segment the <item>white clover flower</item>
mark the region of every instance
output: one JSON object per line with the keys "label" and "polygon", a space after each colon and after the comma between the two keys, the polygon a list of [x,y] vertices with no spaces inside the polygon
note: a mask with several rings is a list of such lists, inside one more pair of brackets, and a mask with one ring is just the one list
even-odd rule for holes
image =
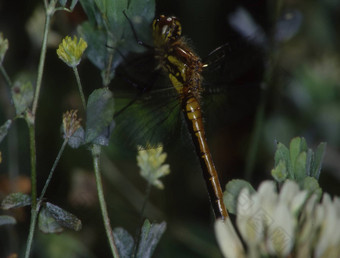
{"label": "white clover flower", "polygon": [[239,230],[243,238],[253,245],[251,247],[258,245],[263,239],[264,225],[263,220],[261,212],[260,199],[258,195],[254,195],[250,196],[249,190],[245,188],[241,192],[238,198],[237,211],[238,216],[236,222]]}
{"label": "white clover flower", "polygon": [[314,256],[316,257],[339,257],[340,251],[340,227],[339,229],[340,221],[340,203],[339,198],[334,198],[333,202],[328,194],[324,194],[323,197],[322,203],[317,205],[316,209],[315,218],[316,222],[320,228],[319,238],[316,244]]}
{"label": "white clover flower", "polygon": [[335,258],[340,257],[340,230],[337,228],[340,223],[340,200],[337,196],[332,200],[328,194],[324,194],[321,204],[317,194],[309,196],[307,191],[301,190],[296,182],[287,180],[283,185],[279,194],[274,181],[265,181],[259,187],[257,192],[250,194],[248,189],[243,189],[238,196],[237,205],[236,224],[244,243],[246,244],[246,248],[243,247],[238,236],[235,232],[232,226],[227,224],[223,228],[221,222],[216,222],[215,229],[218,242],[222,252],[225,257],[290,257],[304,258],[306,257]]}
{"label": "white clover flower", "polygon": [[224,256],[224,257],[237,258],[242,258],[246,257],[244,249],[240,240],[229,218],[228,217],[225,221],[218,219],[215,224],[215,230],[218,243],[221,250]]}

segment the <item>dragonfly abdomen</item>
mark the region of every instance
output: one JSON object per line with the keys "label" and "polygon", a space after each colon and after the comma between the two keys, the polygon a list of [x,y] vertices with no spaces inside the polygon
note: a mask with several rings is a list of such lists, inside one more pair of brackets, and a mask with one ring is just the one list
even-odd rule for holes
{"label": "dragonfly abdomen", "polygon": [[209,194],[216,217],[219,217],[225,220],[228,216],[223,201],[223,194],[220,185],[217,172],[206,140],[204,127],[203,125],[202,114],[200,104],[197,99],[193,96],[183,100],[183,110],[189,129],[191,132],[193,142],[202,167],[204,177],[207,183],[207,186]]}

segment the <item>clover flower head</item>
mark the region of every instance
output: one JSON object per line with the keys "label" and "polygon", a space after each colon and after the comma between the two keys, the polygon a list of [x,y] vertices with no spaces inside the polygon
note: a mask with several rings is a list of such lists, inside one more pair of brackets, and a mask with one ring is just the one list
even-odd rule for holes
{"label": "clover flower head", "polygon": [[63,115],[63,123],[64,137],[66,138],[70,138],[77,130],[80,127],[81,119],[77,117],[77,114],[78,110],[72,110],[65,112]]}
{"label": "clover flower head", "polygon": [[159,189],[164,189],[164,184],[158,179],[170,173],[170,168],[168,164],[163,164],[168,154],[163,153],[163,149],[162,145],[160,145],[156,147],[150,147],[144,148],[139,146],[138,150],[137,161],[138,165],[141,169],[140,172],[141,176],[145,178],[151,185],[153,185]]}
{"label": "clover flower head", "polygon": [[[307,190],[301,190],[295,181],[286,180],[278,193],[274,181],[265,181],[259,186],[258,191],[251,195],[247,188],[242,190],[238,196],[237,203],[236,224],[244,243],[246,244],[247,248],[240,245],[241,241],[238,235],[234,232],[232,227],[225,225],[220,222],[216,222],[215,227],[217,239],[220,247],[225,257],[326,257],[340,257],[340,230],[334,230],[340,223],[340,200],[337,196],[332,201],[329,195],[325,193],[320,204],[319,199],[317,194],[310,195]],[[237,240],[230,241],[232,235]]]}
{"label": "clover flower head", "polygon": [[67,36],[61,42],[57,50],[57,54],[59,58],[71,67],[76,67],[79,63],[84,52],[87,47],[87,45],[86,41],[81,38],[78,40],[76,36],[73,37],[73,40],[71,37]]}

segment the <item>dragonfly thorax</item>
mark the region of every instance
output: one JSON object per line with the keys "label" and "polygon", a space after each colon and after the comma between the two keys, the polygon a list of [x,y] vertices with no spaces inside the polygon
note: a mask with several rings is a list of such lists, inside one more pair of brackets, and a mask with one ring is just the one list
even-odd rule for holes
{"label": "dragonfly thorax", "polygon": [[162,68],[167,74],[172,84],[180,95],[181,99],[185,99],[194,96],[198,101],[200,97],[202,76],[201,75],[203,65],[200,59],[188,45],[181,36],[181,25],[179,21],[176,17],[168,17],[161,15],[160,17],[155,19],[153,23],[153,36],[155,48],[155,56],[158,62],[158,68]]}

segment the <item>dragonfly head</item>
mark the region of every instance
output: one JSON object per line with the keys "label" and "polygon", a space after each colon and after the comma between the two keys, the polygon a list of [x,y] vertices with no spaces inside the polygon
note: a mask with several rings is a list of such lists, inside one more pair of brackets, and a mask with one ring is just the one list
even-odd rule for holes
{"label": "dragonfly head", "polygon": [[155,47],[159,47],[164,46],[164,45],[177,40],[181,35],[182,29],[181,30],[181,25],[179,21],[176,17],[172,16],[168,16],[160,15],[158,18],[154,19],[152,26],[153,32],[153,36]]}

